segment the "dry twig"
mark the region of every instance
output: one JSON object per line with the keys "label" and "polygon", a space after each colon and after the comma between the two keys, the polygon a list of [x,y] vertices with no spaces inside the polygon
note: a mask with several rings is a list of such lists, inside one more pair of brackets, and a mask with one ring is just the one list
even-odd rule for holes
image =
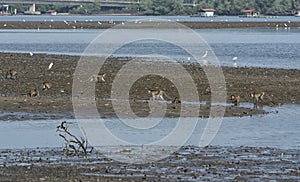
{"label": "dry twig", "polygon": [[[87,151],[88,145],[88,144],[87,140],[81,137],[81,139],[78,138],[74,135],[68,130],[68,122],[64,121],[59,125],[57,127],[57,132],[62,132],[58,135],[63,138],[66,143],[65,149],[66,155],[70,155],[71,154],[69,149],[72,149],[75,154],[78,155],[87,155],[92,152],[93,148],[92,147],[90,151]],[[64,134],[61,134],[62,133]]]}

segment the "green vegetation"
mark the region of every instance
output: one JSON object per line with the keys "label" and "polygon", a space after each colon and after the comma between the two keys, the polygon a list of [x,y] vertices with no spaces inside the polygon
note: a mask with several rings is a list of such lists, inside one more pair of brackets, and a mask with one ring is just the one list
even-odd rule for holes
{"label": "green vegetation", "polygon": [[92,14],[97,13],[99,12],[101,8],[99,3],[95,3],[91,4],[82,6],[80,6],[73,8],[69,11],[69,13],[74,14]]}
{"label": "green vegetation", "polygon": [[184,12],[184,8],[182,2],[178,0],[141,0],[141,4],[140,5],[141,9],[145,15],[170,15],[183,14]]}
{"label": "green vegetation", "polygon": [[[36,5],[36,10],[38,11],[45,12],[50,9],[53,9],[60,13],[83,14],[96,14],[110,12],[139,14],[150,15],[184,15],[197,14],[201,8],[211,8],[215,9],[217,15],[240,15],[243,9],[253,9],[257,10],[259,14],[270,15],[293,15],[298,10],[300,10],[300,0],[139,0],[140,3],[139,5],[133,4],[125,8],[101,7],[101,4],[96,3],[87,5],[77,6],[48,5]],[[11,4],[10,6],[12,10],[17,7],[19,13],[28,9],[29,5],[21,5]],[[137,2],[138,0],[126,0],[131,1]]]}

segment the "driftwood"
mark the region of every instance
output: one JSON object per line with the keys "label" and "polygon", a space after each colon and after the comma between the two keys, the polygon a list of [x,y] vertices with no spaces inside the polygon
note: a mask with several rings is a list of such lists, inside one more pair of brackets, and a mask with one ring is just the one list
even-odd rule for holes
{"label": "driftwood", "polygon": [[81,155],[87,155],[92,152],[93,148],[92,147],[90,151],[86,150],[88,149],[88,144],[87,140],[82,137],[79,139],[68,130],[68,125],[69,123],[65,121],[64,121],[59,125],[57,127],[57,132],[60,132],[59,136],[63,138],[66,143],[65,144],[65,148],[64,148],[66,155],[72,155],[70,154]]}

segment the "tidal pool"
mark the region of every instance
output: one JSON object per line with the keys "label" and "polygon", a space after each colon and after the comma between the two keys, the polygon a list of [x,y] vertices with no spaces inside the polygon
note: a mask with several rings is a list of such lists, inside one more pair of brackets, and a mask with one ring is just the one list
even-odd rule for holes
{"label": "tidal pool", "polygon": [[[264,115],[257,115],[250,117],[232,117],[224,118],[216,136],[213,140],[210,145],[215,146],[224,146],[237,147],[241,146],[256,147],[272,147],[282,149],[300,149],[300,109],[299,105],[287,104],[280,107],[271,107],[263,108],[271,113]],[[64,143],[56,131],[56,128],[64,119],[47,119],[45,120],[24,120],[16,121],[12,120],[0,122],[0,149],[17,149],[43,147],[62,147]],[[176,125],[179,120],[175,118],[164,118],[157,126],[147,129],[140,130],[129,127],[116,118],[104,118],[105,125],[113,135],[131,143],[139,145],[150,143],[168,135]],[[199,118],[196,126],[190,138],[185,145],[198,145],[201,136],[208,120]],[[72,124],[69,125],[69,130],[73,133],[78,136],[82,135],[75,119],[65,119]],[[8,113],[12,115],[19,115],[23,113]],[[189,118],[185,118],[187,123]]]}

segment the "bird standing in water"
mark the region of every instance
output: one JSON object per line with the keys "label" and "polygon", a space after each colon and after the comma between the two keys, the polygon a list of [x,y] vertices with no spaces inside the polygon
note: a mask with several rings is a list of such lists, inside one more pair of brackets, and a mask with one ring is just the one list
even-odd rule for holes
{"label": "bird standing in water", "polygon": [[236,62],[238,58],[236,57],[235,57],[232,59],[234,63],[233,62],[233,67],[237,68],[237,62]]}

